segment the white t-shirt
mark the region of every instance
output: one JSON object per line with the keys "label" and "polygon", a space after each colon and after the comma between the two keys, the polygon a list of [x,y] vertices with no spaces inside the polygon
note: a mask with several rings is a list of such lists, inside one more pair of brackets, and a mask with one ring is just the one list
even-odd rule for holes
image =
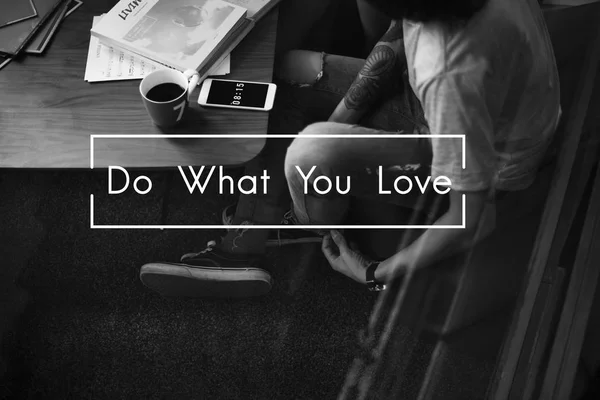
{"label": "white t-shirt", "polygon": [[403,27],[410,85],[421,102],[431,134],[466,134],[465,153],[466,168],[463,170],[463,147],[461,139],[431,138],[433,150],[432,173],[434,177],[442,175],[450,178],[453,190],[476,191],[494,187],[499,190],[522,190],[532,183],[550,140],[555,132],[560,113],[560,90],[555,58],[541,10],[536,0],[489,0],[485,7],[465,25],[452,27],[437,23],[416,23],[405,21]]}

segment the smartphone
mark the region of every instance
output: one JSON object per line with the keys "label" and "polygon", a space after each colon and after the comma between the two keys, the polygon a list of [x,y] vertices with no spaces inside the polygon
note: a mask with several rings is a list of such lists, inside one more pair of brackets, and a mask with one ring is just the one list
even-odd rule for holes
{"label": "smartphone", "polygon": [[275,97],[276,85],[272,83],[266,83],[246,81],[215,79],[209,78],[203,82],[198,100],[199,105],[211,107],[220,107],[236,109],[267,111],[272,109]]}

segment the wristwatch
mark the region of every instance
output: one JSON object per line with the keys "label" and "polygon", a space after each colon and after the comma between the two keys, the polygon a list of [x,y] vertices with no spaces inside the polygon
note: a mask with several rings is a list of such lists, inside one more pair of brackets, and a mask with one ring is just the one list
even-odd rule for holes
{"label": "wristwatch", "polygon": [[382,291],[386,289],[386,285],[384,283],[380,282],[375,279],[375,271],[381,262],[373,262],[366,268],[366,282],[367,286],[370,291]]}

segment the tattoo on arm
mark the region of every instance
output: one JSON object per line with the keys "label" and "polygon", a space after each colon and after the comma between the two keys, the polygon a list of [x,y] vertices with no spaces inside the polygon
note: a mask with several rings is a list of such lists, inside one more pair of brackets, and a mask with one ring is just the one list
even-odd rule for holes
{"label": "tattoo on arm", "polygon": [[359,110],[363,110],[370,107],[383,95],[392,91],[397,88],[400,83],[402,66],[405,62],[404,48],[403,43],[403,27],[402,22],[393,20],[388,30],[381,38],[378,43],[371,52],[360,72],[344,98],[344,104],[348,109]]}
{"label": "tattoo on arm", "polygon": [[396,85],[395,79],[399,79],[398,74],[399,65],[396,53],[390,46],[381,44],[375,47],[367,59],[364,66],[344,98],[344,102],[347,108],[356,110],[366,108],[372,105],[382,93],[386,92]]}
{"label": "tattoo on arm", "polygon": [[373,50],[367,59],[360,73],[362,76],[369,77],[386,77],[395,67],[396,54],[393,49],[386,45],[378,45]]}
{"label": "tattoo on arm", "polygon": [[359,78],[351,87],[344,98],[344,102],[347,108],[351,110],[356,110],[363,109],[369,106],[374,99],[376,98],[377,90],[372,81],[367,78]]}

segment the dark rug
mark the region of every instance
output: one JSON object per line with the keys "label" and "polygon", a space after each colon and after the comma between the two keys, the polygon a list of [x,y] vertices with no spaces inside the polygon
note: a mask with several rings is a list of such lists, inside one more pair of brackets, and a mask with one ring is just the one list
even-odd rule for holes
{"label": "dark rug", "polygon": [[[18,276],[18,284],[30,294],[30,302],[16,327],[10,348],[9,388],[13,398],[286,398],[311,399],[336,397],[355,352],[358,332],[366,323],[375,296],[324,265],[318,246],[304,245],[272,251],[268,256],[275,279],[274,291],[266,297],[249,300],[217,300],[165,299],[145,289],[138,279],[139,267],[148,261],[176,260],[182,253],[197,250],[219,231],[171,231],[89,230],[89,193],[106,192],[106,178],[88,172],[43,173],[49,185],[35,217],[45,227],[45,236]],[[170,187],[170,203],[163,209],[162,202],[168,173],[150,174],[155,185],[154,197],[140,199],[139,195],[122,195],[116,202],[100,195],[96,203],[112,203],[96,209],[97,217],[113,224],[159,223],[163,211],[170,215],[169,223],[176,223],[187,214],[197,213],[205,224],[219,224],[220,209],[228,200],[221,198],[200,199],[183,195],[182,187]],[[3,232],[4,245],[19,249],[14,232]],[[17,208],[10,211],[17,218],[31,218]]]}

